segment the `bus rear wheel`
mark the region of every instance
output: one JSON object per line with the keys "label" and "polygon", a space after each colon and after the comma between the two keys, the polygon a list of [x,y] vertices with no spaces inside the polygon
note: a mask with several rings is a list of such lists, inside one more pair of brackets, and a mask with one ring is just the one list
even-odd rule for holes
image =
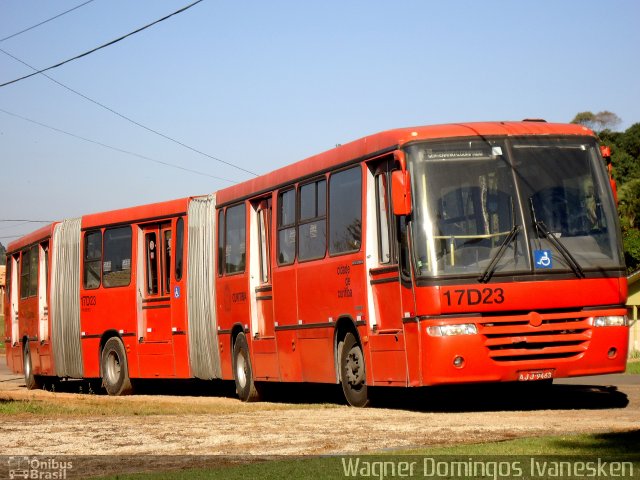
{"label": "bus rear wheel", "polygon": [[247,402],[257,401],[261,398],[259,391],[255,384],[246,337],[244,333],[239,333],[234,343],[233,356],[234,376],[237,394],[241,400]]}
{"label": "bus rear wheel", "polygon": [[23,354],[23,365],[25,382],[27,389],[31,390],[36,389],[40,389],[42,386],[41,380],[39,376],[34,375],[32,362],[30,353],[30,349],[28,341],[24,343]]}
{"label": "bus rear wheel", "polygon": [[340,363],[341,371],[341,382],[344,395],[349,405],[356,407],[365,407],[369,401],[366,382],[366,375],[364,357],[362,349],[355,336],[351,333],[347,333],[345,337],[341,353]]}
{"label": "bus rear wheel", "polygon": [[102,384],[109,395],[118,396],[131,394],[133,390],[128,371],[127,359],[125,349],[121,339],[117,337],[112,337],[106,342],[101,355],[101,362]]}

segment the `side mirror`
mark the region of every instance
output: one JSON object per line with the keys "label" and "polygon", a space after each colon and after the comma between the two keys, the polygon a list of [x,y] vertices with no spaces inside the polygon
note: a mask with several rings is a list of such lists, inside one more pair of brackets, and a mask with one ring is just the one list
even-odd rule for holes
{"label": "side mirror", "polygon": [[411,214],[411,197],[410,176],[408,171],[404,170],[397,170],[392,172],[392,191],[393,211],[396,216],[405,216]]}
{"label": "side mirror", "polygon": [[612,167],[611,150],[609,146],[604,145],[600,145],[600,151],[603,158],[606,163],[608,172],[611,189],[613,194],[616,205],[618,204],[617,187],[616,181],[614,179],[612,173]]}

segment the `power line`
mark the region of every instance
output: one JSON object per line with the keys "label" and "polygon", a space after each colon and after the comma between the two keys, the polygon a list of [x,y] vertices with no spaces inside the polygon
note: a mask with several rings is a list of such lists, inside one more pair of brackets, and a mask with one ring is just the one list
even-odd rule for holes
{"label": "power line", "polygon": [[68,63],[86,56],[119,42],[148,28],[184,11],[203,1],[204,0],[196,0],[196,1],[164,17],[124,35],[111,41],[76,56],[35,72],[13,80],[0,84],[0,88],[31,77],[40,73],[57,68]]}
{"label": "power line", "polygon": [[[239,170],[252,175],[257,176],[257,174],[231,163],[201,151],[169,136],[147,126],[125,115],[102,103],[97,101],[78,91],[58,81],[45,73],[40,74],[65,89],[100,107],[133,124],[150,132],[201,155]],[[19,58],[1,48],[0,49],[1,52],[22,64],[36,71],[36,68],[30,65]]]}
{"label": "power line", "polygon": [[83,3],[61,13],[55,16],[45,20],[39,23],[27,28],[8,36],[0,39],[0,43],[24,33],[40,26],[73,11],[82,7],[94,1],[95,0],[88,0]]}
{"label": "power line", "polygon": [[[53,221],[51,220],[41,220],[21,219],[0,219],[0,222],[22,222],[26,224],[27,223],[50,223]],[[14,226],[16,225],[12,226],[11,227],[16,227]],[[11,228],[10,227],[6,227],[9,228]]]}
{"label": "power line", "polygon": [[254,176],[258,176],[258,174],[235,164],[221,159],[193,147],[187,144],[143,124],[88,96],[60,82],[42,71],[38,71],[37,68],[8,52],[0,48],[1,52],[18,62],[34,70],[34,75],[39,73],[51,81],[71,92],[92,103],[131,123],[152,133],[181,146],[193,152],[213,160],[244,172]]}
{"label": "power line", "polygon": [[4,222],[13,223],[12,225],[8,225],[6,226],[0,227],[0,230],[7,230],[19,228],[31,223],[52,223],[52,221],[28,220],[10,219],[8,220],[0,220],[0,223]]}
{"label": "power line", "polygon": [[0,240],[8,239],[19,238],[20,238],[25,235],[14,235],[12,236],[0,236]]}
{"label": "power line", "polygon": [[[183,142],[173,138],[141,123],[86,95],[58,81],[45,73],[37,72],[58,85],[92,103],[135,125],[161,137],[208,158],[244,172],[258,177],[258,174],[216,157],[188,145]],[[22,64],[36,71],[36,68],[30,65],[19,58],[1,48],[0,49],[1,52]]]}
{"label": "power line", "polygon": [[0,108],[0,112],[23,120],[60,133],[94,144],[122,153],[140,158],[149,161],[166,166],[192,173],[227,182],[234,184],[238,182],[214,175],[167,162],[162,161],[133,152],[116,147],[94,140],[45,124],[37,121],[8,111]]}

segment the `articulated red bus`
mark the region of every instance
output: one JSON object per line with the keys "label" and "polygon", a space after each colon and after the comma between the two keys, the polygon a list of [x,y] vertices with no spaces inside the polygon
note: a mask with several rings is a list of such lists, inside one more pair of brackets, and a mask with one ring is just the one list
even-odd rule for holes
{"label": "articulated red bus", "polygon": [[6,316],[7,363],[14,372],[23,372],[29,389],[38,387],[45,378],[100,378],[109,395],[130,394],[134,379],[167,378],[234,379],[241,400],[257,400],[263,381],[341,383],[347,402],[358,407],[368,403],[368,386],[412,386],[501,381],[547,381],[553,378],[621,372],[625,370],[628,342],[624,265],[614,200],[596,138],[583,126],[524,121],[443,125],[392,130],[369,136],[208,196],[183,199],[69,219],[50,225],[8,245]]}

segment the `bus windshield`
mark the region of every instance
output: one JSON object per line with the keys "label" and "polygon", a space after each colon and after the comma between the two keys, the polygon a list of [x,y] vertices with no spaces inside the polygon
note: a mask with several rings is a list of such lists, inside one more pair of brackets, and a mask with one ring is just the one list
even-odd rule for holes
{"label": "bus windshield", "polygon": [[593,138],[539,138],[523,137],[438,141],[411,145],[407,150],[412,181],[414,207],[411,226],[415,267],[418,276],[479,276],[480,281],[486,281],[491,275],[568,272],[582,277],[590,271],[619,270],[623,268],[620,243],[617,234],[615,208],[603,164],[597,152],[597,144]]}

